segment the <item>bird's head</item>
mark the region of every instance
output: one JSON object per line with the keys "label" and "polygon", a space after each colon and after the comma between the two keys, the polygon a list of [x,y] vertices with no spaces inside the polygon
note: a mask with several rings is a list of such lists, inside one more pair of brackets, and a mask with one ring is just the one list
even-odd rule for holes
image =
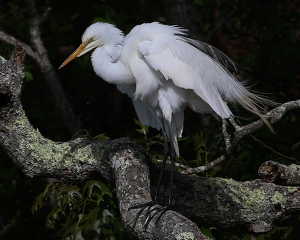
{"label": "bird's head", "polygon": [[59,69],[63,67],[70,62],[76,57],[79,57],[92,50],[98,47],[102,47],[106,45],[112,44],[115,46],[122,45],[124,37],[123,33],[113,25],[108,23],[97,22],[88,27],[85,31],[82,36],[82,44],[63,62],[59,68]]}

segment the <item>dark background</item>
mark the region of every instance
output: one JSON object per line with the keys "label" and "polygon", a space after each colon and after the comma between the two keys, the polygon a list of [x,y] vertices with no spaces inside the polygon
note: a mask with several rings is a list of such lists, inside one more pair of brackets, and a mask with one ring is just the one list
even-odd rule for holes
{"label": "dark background", "polygon": [[[261,1],[257,0],[233,1],[225,1],[196,0],[192,13],[187,15],[184,22],[176,22],[175,14],[168,11],[177,3],[173,1],[138,0],[130,1],[113,0],[86,1],[36,1],[37,9],[41,16],[49,6],[52,10],[40,26],[44,43],[47,49],[50,60],[59,77],[76,116],[80,117],[83,128],[92,136],[104,133],[110,138],[129,137],[131,140],[144,137],[134,129],[138,128],[133,121],[136,116],[129,98],[117,91],[116,86],[108,84],[94,74],[90,60],[90,54],[77,58],[61,70],[57,70],[60,65],[81,43],[81,35],[92,22],[101,21],[113,23],[127,34],[135,25],[147,22],[158,21],[168,24],[185,25],[189,17],[193,25],[185,27],[192,29],[191,35],[198,37],[222,50],[237,63],[239,70],[236,76],[239,80],[249,79],[255,90],[266,93],[273,99],[280,103],[298,99],[300,95],[300,56],[299,1]],[[26,178],[12,163],[2,150],[0,165],[0,239],[51,239],[52,233],[45,230],[45,219],[50,209],[46,207],[32,215],[30,210],[36,196],[44,189],[46,182],[43,180]],[[23,84],[22,101],[30,122],[46,137],[56,141],[66,141],[72,138],[56,109],[53,97],[35,61],[27,56],[25,62],[26,77]],[[293,163],[269,150],[248,136],[243,141],[234,156],[211,175],[232,178],[239,180],[251,180],[257,178],[257,170],[261,163],[268,160],[273,160],[288,164]],[[299,148],[292,149],[293,145],[300,141],[299,118],[299,110],[288,112],[280,122],[274,126],[275,135],[265,128],[254,135],[266,144],[282,154],[299,159]],[[220,136],[220,122],[209,116],[200,116],[188,110],[186,114],[184,136],[187,140],[180,142],[181,155],[186,161],[196,159],[197,155],[195,151],[195,133],[206,135],[208,149]],[[29,20],[25,2],[13,0],[0,3],[0,29],[30,45]],[[272,233],[263,235],[258,239],[291,239],[291,232],[296,231],[299,226],[298,216],[292,216],[279,223]],[[236,230],[225,231],[219,230],[211,230],[220,239],[249,239],[247,232],[240,233]],[[0,55],[8,59],[14,47],[0,41]],[[240,109],[234,111],[244,124],[254,120],[249,114]],[[181,7],[190,6],[190,1],[186,0]],[[149,135],[157,134],[156,130],[151,130]]]}

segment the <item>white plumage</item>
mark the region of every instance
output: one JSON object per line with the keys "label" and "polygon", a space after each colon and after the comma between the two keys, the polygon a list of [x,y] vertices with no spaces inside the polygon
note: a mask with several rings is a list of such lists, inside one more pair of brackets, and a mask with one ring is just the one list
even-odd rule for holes
{"label": "white plumage", "polygon": [[138,117],[142,124],[151,126],[158,129],[164,128],[167,134],[171,138],[177,155],[179,154],[177,139],[182,136],[184,117],[184,110],[186,106],[190,107],[193,111],[201,113],[211,113],[222,118],[229,118],[232,114],[226,102],[236,102],[246,109],[258,115],[263,118],[256,106],[262,103],[269,103],[269,101],[251,92],[231,74],[226,69],[224,65],[234,66],[231,60],[221,52],[208,44],[196,41],[185,37],[186,30],[176,26],[168,26],[155,22],[135,26],[126,37],[119,29],[109,23],[96,23],[87,28],[82,37],[82,44],[61,66],[65,65],[77,56],[80,56],[95,48],[91,58],[94,70],[103,80],[116,85],[120,91],[131,97]]}

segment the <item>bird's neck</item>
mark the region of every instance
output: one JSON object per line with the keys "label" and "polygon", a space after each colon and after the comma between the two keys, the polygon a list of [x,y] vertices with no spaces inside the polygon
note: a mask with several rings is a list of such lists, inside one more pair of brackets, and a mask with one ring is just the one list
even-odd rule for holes
{"label": "bird's neck", "polygon": [[122,50],[122,45],[109,44],[102,47],[98,47],[93,53],[91,59],[94,70],[97,75],[107,82],[112,84],[119,85],[134,84],[134,78],[130,70],[120,59],[121,54]]}

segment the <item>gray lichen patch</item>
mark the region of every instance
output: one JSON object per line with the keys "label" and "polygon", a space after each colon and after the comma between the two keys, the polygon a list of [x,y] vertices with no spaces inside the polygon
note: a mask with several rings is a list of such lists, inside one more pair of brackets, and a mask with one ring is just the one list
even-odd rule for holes
{"label": "gray lichen patch", "polygon": [[41,170],[48,172],[55,171],[61,171],[77,173],[85,172],[84,167],[95,165],[99,156],[101,153],[100,147],[96,148],[95,144],[91,144],[83,139],[76,139],[69,142],[55,142],[42,136],[38,129],[33,128],[24,114],[15,120],[15,123],[10,131],[18,138],[18,148],[25,164],[30,166],[25,173],[30,176],[33,176]]}
{"label": "gray lichen patch", "polygon": [[273,196],[272,195],[271,202],[275,205],[276,205],[280,204],[281,208],[285,208],[285,205],[287,201],[287,197],[286,197],[282,194],[277,191],[276,190]]}
{"label": "gray lichen patch", "polygon": [[191,232],[184,232],[186,233],[181,233],[176,236],[176,240],[194,240],[195,238],[194,234]]}
{"label": "gray lichen patch", "polygon": [[[255,183],[247,182],[242,183],[231,179],[212,178],[212,179],[200,181],[196,184],[200,184],[198,187],[202,189],[201,192],[205,191],[207,199],[207,204],[213,200],[220,208],[225,209],[224,214],[229,211],[233,211],[234,215],[243,217],[245,222],[250,222],[257,219],[263,217],[263,211],[265,199],[268,195],[267,189],[257,187]],[[227,199],[223,198],[225,192],[229,198]],[[238,211],[235,209],[241,209]]]}
{"label": "gray lichen patch", "polygon": [[231,190],[228,194],[233,198],[231,199],[243,207],[240,209],[241,215],[248,219],[248,221],[250,221],[258,219],[262,217],[264,213],[262,210],[264,206],[263,205],[264,200],[267,196],[267,192],[265,190],[261,189],[254,189],[241,184],[236,182],[235,186],[233,186],[229,189]]}
{"label": "gray lichen patch", "polygon": [[48,169],[61,167],[63,164],[65,168],[69,168],[73,163],[65,157],[68,152],[70,152],[70,146],[66,143],[56,143],[50,140],[45,138],[40,134],[38,130],[36,130],[26,134],[26,138],[20,140],[19,145],[21,152],[25,154],[24,159],[29,163],[27,164],[32,164],[32,167],[39,168],[42,166]]}

